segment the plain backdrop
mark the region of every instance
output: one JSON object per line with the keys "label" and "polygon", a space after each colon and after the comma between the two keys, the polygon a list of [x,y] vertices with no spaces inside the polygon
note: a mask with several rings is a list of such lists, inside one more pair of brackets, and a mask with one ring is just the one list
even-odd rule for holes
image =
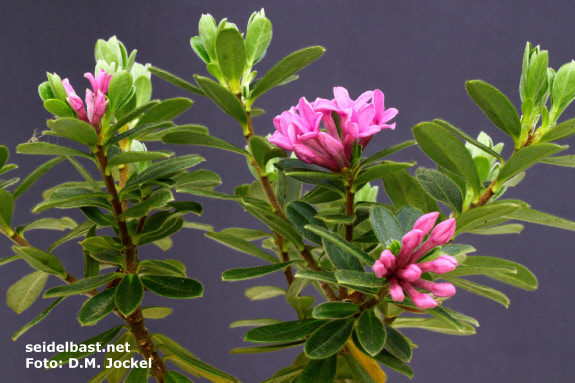
{"label": "plain backdrop", "polygon": [[[273,131],[272,118],[304,97],[332,97],[332,86],[347,86],[353,98],[368,89],[381,89],[386,95],[386,106],[399,108],[396,131],[379,133],[368,146],[367,154],[412,138],[411,128],[418,122],[439,117],[448,120],[475,137],[482,129],[506,145],[504,153],[510,155],[512,142],[494,127],[465,93],[464,81],[479,78],[497,86],[519,106],[518,86],[525,41],[530,41],[550,51],[550,66],[556,68],[575,57],[575,3],[531,0],[466,2],[458,1],[209,1],[3,1],[0,15],[1,88],[0,95],[0,142],[11,149],[11,161],[18,164],[17,176],[24,177],[46,158],[15,154],[15,146],[44,129],[48,116],[36,91],[47,70],[69,78],[80,94],[89,85],[83,74],[94,69],[93,47],[96,40],[116,35],[130,49],[138,49],[137,62],[149,62],[191,80],[194,73],[207,74],[204,65],[190,49],[189,38],[197,34],[198,17],[209,12],[219,20],[226,16],[243,30],[251,13],[264,7],[273,24],[273,40],[264,61],[255,68],[262,74],[281,58],[302,47],[319,44],[328,49],[322,58],[301,72],[299,81],[269,92],[256,103],[268,112],[255,120],[255,130],[263,135]],[[417,330],[405,331],[418,345],[412,361],[416,382],[567,382],[574,375],[573,344],[575,339],[573,285],[575,235],[569,231],[527,224],[521,236],[461,236],[457,241],[477,246],[478,254],[502,257],[527,265],[539,278],[540,288],[531,293],[489,281],[512,299],[508,308],[460,290],[449,305],[481,321],[476,336],[458,337]],[[141,257],[176,258],[187,264],[189,276],[204,282],[205,297],[189,301],[169,301],[146,295],[145,305],[168,305],[176,311],[166,320],[147,321],[149,330],[175,338],[199,357],[238,377],[244,383],[258,382],[270,377],[276,370],[290,364],[300,349],[257,355],[229,355],[229,349],[243,346],[243,329],[229,329],[233,320],[266,317],[288,320],[296,319],[294,312],[282,298],[250,303],[243,290],[256,284],[285,286],[281,274],[242,283],[221,282],[221,274],[225,269],[260,265],[260,261],[212,242],[199,231],[187,230],[174,236],[174,246],[166,255],[151,246],[142,250]],[[41,300],[19,316],[4,304],[0,305],[0,383],[35,382],[86,382],[98,371],[62,368],[54,371],[25,368],[25,357],[44,358],[48,354],[26,354],[24,345],[45,342],[83,341],[119,323],[113,315],[92,327],[81,327],[75,317],[85,297],[70,297],[46,319],[14,343],[9,336],[34,317],[50,303]],[[575,220],[573,170],[538,164],[507,197],[527,200],[534,208]],[[210,101],[153,78],[154,98],[189,96],[197,103],[176,122],[205,124],[212,134],[243,147],[242,129]],[[242,159],[233,153],[190,147],[176,147],[177,154],[198,153],[208,160],[202,165],[220,174],[224,184],[217,189],[231,194],[236,185],[253,181]],[[83,219],[73,211],[51,211],[37,216],[29,211],[41,198],[41,189],[80,177],[67,162],[56,167],[17,202],[14,223],[23,224],[38,218],[70,213],[75,219]],[[213,225],[217,231],[230,226],[261,226],[234,203],[197,198],[206,208],[199,221]],[[81,275],[83,255],[73,241],[54,252],[74,275]],[[0,290],[4,295],[9,286],[32,270],[20,260],[0,268]],[[61,232],[31,232],[29,238],[35,246],[46,249]],[[397,160],[415,160],[425,167],[432,164],[416,147],[395,155]],[[8,239],[0,238],[3,257],[12,255]],[[405,382],[409,379],[388,370],[391,382]],[[49,278],[49,287],[61,283],[55,278]],[[380,180],[380,201],[386,201]],[[568,109],[563,120],[573,115],[573,107]]]}

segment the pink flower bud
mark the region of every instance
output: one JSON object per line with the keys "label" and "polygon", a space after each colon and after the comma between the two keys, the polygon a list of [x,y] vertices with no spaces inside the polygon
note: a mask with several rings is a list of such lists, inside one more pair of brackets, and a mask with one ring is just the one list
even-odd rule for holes
{"label": "pink flower bud", "polygon": [[383,278],[387,270],[386,268],[380,260],[376,260],[373,266],[372,265],[372,270],[378,278]]}
{"label": "pink flower bud", "polygon": [[432,297],[427,294],[421,293],[416,290],[411,283],[404,280],[399,280],[400,285],[407,294],[412,300],[416,306],[422,309],[426,309],[436,307],[437,303]]}
{"label": "pink flower bud", "polygon": [[399,284],[397,278],[393,277],[392,276],[389,280],[390,291],[390,295],[393,301],[400,302],[404,300],[405,298],[402,288]]}
{"label": "pink flower bud", "polygon": [[421,230],[414,229],[409,232],[403,236],[402,241],[402,246],[400,251],[397,257],[397,267],[402,268],[406,267],[410,263],[410,258],[412,253],[415,249],[421,242],[423,238],[423,234]]}
{"label": "pink flower bud", "polygon": [[394,269],[395,267],[396,259],[392,252],[390,250],[386,249],[382,253],[379,260],[381,261],[384,266],[388,269]]}
{"label": "pink flower bud", "polygon": [[106,94],[108,90],[109,85],[112,75],[107,74],[102,68],[95,78],[91,73],[85,73],[85,77],[89,80],[92,86],[94,94],[99,90],[104,94]]}
{"label": "pink flower bud", "polygon": [[421,270],[418,266],[414,264],[410,264],[408,267],[403,269],[397,270],[395,274],[398,278],[403,279],[407,281],[412,282],[420,278],[421,276],[422,271]]}
{"label": "pink flower bud", "polygon": [[456,259],[453,256],[443,255],[438,258],[432,261],[418,263],[418,265],[423,272],[433,272],[439,274],[447,273],[454,270],[458,264]]}
{"label": "pink flower bud", "polygon": [[451,218],[437,225],[432,231],[430,236],[430,240],[434,243],[435,247],[443,245],[449,242],[453,236],[456,228],[456,224],[455,219]]}
{"label": "pink flower bud", "polygon": [[423,215],[414,223],[413,229],[416,229],[421,230],[424,236],[428,234],[431,230],[435,224],[436,221],[439,215],[439,212],[434,212]]}
{"label": "pink flower bud", "polygon": [[412,283],[412,285],[418,288],[429,291],[437,297],[448,297],[453,296],[456,292],[455,286],[449,283],[434,283],[430,281],[420,279]]}

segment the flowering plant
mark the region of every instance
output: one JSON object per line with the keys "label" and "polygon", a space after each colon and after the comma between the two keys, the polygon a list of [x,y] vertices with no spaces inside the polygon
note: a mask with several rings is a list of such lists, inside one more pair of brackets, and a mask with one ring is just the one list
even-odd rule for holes
{"label": "flowering plant", "polygon": [[[160,382],[191,382],[189,378],[165,363],[170,361],[183,372],[215,382],[238,382],[236,378],[201,361],[176,341],[160,334],[148,334],[144,318],[164,318],[172,311],[167,307],[141,307],[145,290],[167,298],[184,299],[201,297],[204,286],[187,276],[186,266],[176,260],[138,258],[138,247],[151,244],[168,251],[174,234],[186,228],[204,230],[208,239],[263,260],[261,266],[224,270],[222,277],[224,283],[283,273],[283,286],[251,286],[245,293],[250,300],[259,300],[282,296],[295,311],[294,318],[241,319],[232,323],[231,327],[251,327],[244,340],[258,345],[232,349],[232,353],[263,353],[303,346],[299,356],[265,383],[386,382],[386,367],[413,378],[414,373],[409,364],[416,344],[399,330],[411,327],[453,335],[474,335],[478,320],[448,307],[449,297],[463,290],[509,306],[506,294],[463,277],[481,275],[527,291],[537,289],[537,279],[527,268],[510,260],[473,255],[474,247],[456,241],[462,233],[487,235],[519,233],[524,226],[509,221],[522,221],[574,230],[575,223],[533,209],[525,202],[502,198],[506,189],[518,186],[528,168],[538,163],[575,167],[572,156],[556,156],[568,147],[552,143],[575,134],[575,121],[557,122],[575,95],[575,62],[567,63],[556,72],[548,66],[548,53],[527,43],[520,83],[521,117],[504,94],[482,80],[467,81],[467,92],[492,123],[512,139],[514,152],[507,160],[502,155],[503,143],[495,145],[485,132],[475,139],[441,119],[419,123],[413,129],[414,141],[394,143],[396,108],[386,108],[382,90],[367,91],[353,100],[346,89],[336,85],[333,99],[301,100],[272,120],[263,117],[258,136],[252,119],[266,113],[253,105],[266,92],[298,79],[297,73],[325,53],[323,47],[309,47],[288,55],[259,79],[253,68],[264,57],[272,36],[272,26],[262,10],[251,15],[245,34],[225,19],[218,23],[209,15],[201,16],[198,36],[191,38],[191,46],[213,79],[196,74],[195,85],[160,68],[135,63],[135,50],[129,56],[124,45],[114,37],[96,42],[96,72],[85,74],[92,86],[83,102],[69,82],[52,73],[39,89],[45,108],[55,116],[43,134],[81,143],[85,150],[39,140],[19,145],[18,153],[53,156],[11,191],[7,189],[19,179],[3,181],[0,191],[0,224],[2,232],[15,243],[13,256],[2,259],[1,264],[24,259],[35,271],[21,279],[8,291],[8,305],[18,313],[28,308],[40,295],[50,274],[60,278],[64,284],[45,291],[44,298],[57,298],[35,319],[14,334],[15,340],[41,320],[67,296],[83,294],[88,298],[77,314],[81,324],[92,325],[111,313],[125,322],[83,343],[130,343],[151,365],[140,368],[106,368],[91,381],[146,382],[149,376]],[[151,102],[151,74],[213,102],[238,123],[247,143],[245,150],[208,133],[206,128],[196,125],[175,125],[170,121],[193,105],[186,97]],[[79,224],[67,217],[41,219],[14,229],[11,224],[15,200],[54,166],[68,160],[83,178],[48,190],[34,211],[78,208],[87,219]],[[187,171],[204,160],[195,154],[172,158],[173,151],[147,151],[147,145],[158,143],[201,146],[230,151],[245,159],[255,178],[251,183],[238,186],[233,195],[213,190],[222,182],[217,174],[206,170]],[[212,227],[186,220],[189,213],[202,214],[202,206],[194,201],[174,199],[181,194],[236,201],[266,229],[235,227],[216,232]],[[60,244],[80,238],[86,271],[81,281],[67,272],[54,251]],[[24,236],[29,229],[71,230],[46,250],[34,247]],[[435,169],[419,167],[411,173],[414,163],[388,160],[404,149],[417,145],[436,165]],[[366,157],[364,153],[372,137],[383,130],[390,145]],[[51,360],[57,365],[90,353],[56,354]],[[16,168],[7,164],[8,150],[1,147],[2,174]],[[377,202],[379,179],[391,203]],[[98,169],[99,179],[94,178],[78,159]],[[127,352],[115,358],[130,359],[134,353]]]}

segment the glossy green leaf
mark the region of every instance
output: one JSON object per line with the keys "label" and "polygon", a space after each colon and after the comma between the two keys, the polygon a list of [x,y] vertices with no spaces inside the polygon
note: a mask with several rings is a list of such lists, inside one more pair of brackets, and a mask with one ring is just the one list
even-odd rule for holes
{"label": "glossy green leaf", "polygon": [[247,126],[247,115],[241,103],[232,92],[215,82],[205,77],[196,75],[195,78],[204,91],[221,109],[239,122],[243,127]]}
{"label": "glossy green leaf", "polygon": [[364,367],[350,354],[344,353],[343,356],[349,367],[349,373],[353,379],[353,382],[368,383],[377,383]]}
{"label": "glossy green leaf", "polygon": [[373,310],[369,309],[362,313],[358,321],[356,330],[359,342],[361,345],[370,355],[375,356],[383,349],[386,339],[386,333],[382,322],[375,314]]}
{"label": "glossy green leaf", "polygon": [[384,208],[379,206],[374,206],[371,210],[370,218],[373,229],[380,242],[386,246],[388,246],[395,241],[401,241],[403,236],[403,232],[395,217]]}
{"label": "glossy green leaf", "polygon": [[267,140],[261,137],[257,136],[250,137],[249,144],[250,150],[254,159],[260,168],[263,175],[267,174],[266,166],[269,161],[274,158],[283,157],[287,156],[286,152],[282,149],[274,146],[270,144]]}
{"label": "glossy green leaf", "polygon": [[122,218],[137,218],[142,217],[148,215],[150,211],[159,209],[165,206],[169,202],[174,200],[172,193],[169,191],[164,190],[156,193],[144,201],[131,207],[125,211],[119,216]]}
{"label": "glossy green leaf", "polygon": [[[515,270],[515,273],[507,272],[508,273],[496,272],[492,273],[490,272],[483,274],[488,277],[526,290],[534,290],[537,288],[538,284],[536,277],[525,267],[517,263],[507,260],[493,257],[483,256],[469,256],[463,264],[467,267],[479,267],[488,266],[494,268],[505,268]],[[458,267],[455,271],[459,271],[459,269],[465,270],[465,267]]]}
{"label": "glossy green leaf", "polygon": [[169,122],[162,122],[160,123],[155,123],[142,125],[129,129],[122,133],[113,136],[106,142],[106,146],[110,147],[115,144],[127,139],[136,140],[145,140],[147,135],[162,134],[169,128],[173,128],[173,123]]}
{"label": "glossy green leaf", "polygon": [[187,155],[179,157],[156,162],[133,178],[128,181],[125,188],[130,188],[144,183],[156,180],[185,169],[196,165],[204,160],[203,158],[197,155]]}
{"label": "glossy green leaf", "polygon": [[137,127],[163,122],[170,121],[185,112],[192,106],[193,102],[192,100],[185,98],[174,98],[172,99],[165,100],[151,107],[139,120],[136,126]]}
{"label": "glossy green leaf", "polygon": [[233,28],[228,28],[218,32],[216,37],[215,48],[219,67],[226,78],[232,89],[239,90],[240,80],[247,62],[246,48],[243,37],[237,29]]}
{"label": "glossy green leaf", "polygon": [[257,286],[249,288],[245,292],[245,296],[253,301],[260,300],[264,300],[275,297],[285,295],[287,291],[279,287],[271,286]]}
{"label": "glossy green leaf", "polygon": [[558,217],[542,212],[525,207],[521,207],[521,208],[507,214],[507,218],[528,222],[534,223],[547,226],[555,227],[571,231],[575,231],[575,222],[571,221]]}
{"label": "glossy green leaf", "polygon": [[267,318],[261,318],[259,319],[255,319],[241,320],[235,321],[230,324],[230,328],[245,327],[256,327],[269,325],[274,324],[282,323],[283,322],[275,319]]}
{"label": "glossy green leaf", "polygon": [[249,65],[252,65],[258,61],[264,55],[272,37],[272,25],[268,18],[262,17],[263,18],[258,18],[251,23],[247,30],[246,37],[246,42],[247,60]]}
{"label": "glossy green leaf", "polygon": [[88,206],[98,206],[108,208],[110,207],[106,199],[108,195],[105,193],[96,193],[85,189],[86,194],[80,194],[70,193],[70,196],[59,198],[54,198],[37,204],[32,210],[33,212],[38,213],[54,208],[70,208]]}
{"label": "glossy green leaf", "polygon": [[325,239],[323,241],[324,248],[327,255],[330,260],[335,267],[340,270],[348,270],[363,271],[363,266],[361,262],[354,254],[347,250],[340,247],[332,241]]}
{"label": "glossy green leaf", "polygon": [[317,234],[305,228],[306,225],[311,224],[327,229],[327,227],[323,221],[315,217],[317,215],[317,211],[312,206],[300,201],[291,201],[286,207],[286,214],[288,218],[300,234],[301,234],[308,239],[318,244],[322,244],[322,238]]}
{"label": "glossy green leaf", "polygon": [[368,168],[361,172],[355,180],[354,185],[362,185],[368,182],[384,177],[393,172],[411,167],[414,163],[382,163],[384,164],[375,165]]}
{"label": "glossy green leaf", "polygon": [[168,276],[185,277],[185,271],[166,261],[154,260],[145,260],[140,262],[139,266],[139,270],[142,275],[161,275]]}
{"label": "glossy green leaf", "polygon": [[13,246],[12,249],[31,266],[37,270],[56,275],[60,277],[65,278],[67,274],[64,269],[59,259],[53,255],[33,247],[23,247]]}
{"label": "glossy green leaf", "polygon": [[250,342],[263,343],[270,343],[295,341],[304,337],[312,333],[327,322],[326,320],[308,319],[303,319],[301,320],[278,323],[264,326],[253,329],[249,331],[245,334],[245,340]]}
{"label": "glossy green leaf", "polygon": [[158,100],[154,100],[143,105],[139,106],[120,118],[112,127],[111,132],[115,132],[129,123],[140,116],[141,114],[145,112],[152,107],[157,105],[161,102]]}
{"label": "glossy green leaf", "polygon": [[191,383],[193,382],[183,375],[175,371],[169,371],[168,373],[164,375],[165,381],[165,383]]}
{"label": "glossy green leaf", "polygon": [[83,325],[93,325],[113,311],[116,306],[115,297],[116,288],[111,288],[102,292],[86,301],[81,308],[78,314],[78,321]]}
{"label": "glossy green leaf", "polygon": [[523,230],[524,226],[520,224],[506,224],[502,225],[498,225],[478,228],[470,231],[469,232],[473,234],[484,235],[510,234],[519,234]]}
{"label": "glossy green leaf", "polygon": [[324,48],[317,46],[313,47],[309,47],[293,53],[282,60],[277,64],[262,78],[251,92],[250,97],[250,101],[251,103],[260,96],[267,91],[278,85],[285,80],[321,56],[325,52]]}
{"label": "glossy green leaf", "polygon": [[497,184],[500,185],[505,181],[522,171],[536,164],[546,157],[556,154],[568,148],[567,146],[561,146],[547,143],[547,144],[530,145],[519,150],[511,157],[502,169],[501,169],[497,179]]}
{"label": "glossy green leaf", "polygon": [[395,328],[415,328],[451,335],[456,335],[460,336],[465,335],[474,335],[476,332],[475,328],[469,324],[463,323],[464,330],[462,331],[455,328],[445,321],[433,318],[399,318],[394,323]]}
{"label": "glossy green leaf", "polygon": [[12,216],[14,208],[14,203],[13,198],[9,192],[3,189],[0,189],[0,224],[7,232],[11,232],[11,224]]}
{"label": "glossy green leaf", "polygon": [[57,99],[49,99],[44,101],[44,108],[48,111],[56,116],[61,117],[74,117],[74,113],[67,103]]}
{"label": "glossy green leaf", "polygon": [[382,178],[387,193],[395,206],[399,208],[406,206],[412,206],[426,213],[440,210],[437,203],[426,191],[419,180],[405,170],[399,170],[387,175]]}
{"label": "glossy green leaf", "polygon": [[422,185],[431,196],[437,200],[444,203],[453,210],[459,213],[461,213],[463,205],[463,198],[461,190],[458,187],[451,179],[441,172],[431,169],[419,168],[417,171],[417,176]]}
{"label": "glossy green leaf", "polygon": [[497,89],[491,85],[479,80],[475,80],[466,82],[466,88],[469,94],[474,101],[479,106],[494,125],[515,139],[519,138],[521,131],[521,124],[519,116],[513,105],[506,96]]}
{"label": "glossy green leaf", "polygon": [[392,327],[386,324],[384,324],[386,335],[385,348],[393,355],[402,361],[409,362],[412,356],[412,350],[409,341],[398,331]]}
{"label": "glossy green leaf", "polygon": [[359,306],[353,303],[343,302],[325,302],[315,307],[312,313],[313,317],[317,319],[340,319],[349,317],[359,313]]}
{"label": "glossy green leaf", "polygon": [[299,249],[303,248],[302,239],[299,233],[291,223],[265,208],[249,204],[251,205],[244,205],[246,210],[264,223],[273,230],[284,236],[294,243]]}
{"label": "glossy green leaf", "polygon": [[335,354],[337,352],[343,347],[352,334],[355,322],[351,317],[347,319],[337,319],[327,323],[315,331],[306,342],[304,347],[304,351],[307,356],[312,359],[323,359]]}
{"label": "glossy green leaf", "polygon": [[456,218],[456,235],[484,226],[489,226],[491,222],[496,223],[499,218],[508,216],[520,208],[519,204],[508,202],[495,202],[469,210],[462,214]]}
{"label": "glossy green leaf", "polygon": [[136,274],[126,274],[116,289],[115,298],[116,305],[118,309],[123,315],[128,316],[138,308],[143,297],[144,293],[144,289],[142,283]]}
{"label": "glossy green leaf", "polygon": [[159,68],[153,66],[148,69],[151,73],[164,80],[170,83],[183,89],[202,96],[206,96],[205,92],[201,89],[184,80],[179,77]]}
{"label": "glossy green leaf", "polygon": [[148,369],[146,368],[133,368],[129,374],[124,382],[125,383],[147,383],[148,381]]}
{"label": "glossy green leaf", "polygon": [[193,279],[169,276],[142,276],[141,280],[145,287],[151,291],[161,296],[177,299],[188,299],[201,297],[203,293],[203,287],[200,282]]}
{"label": "glossy green leaf", "polygon": [[333,383],[336,375],[337,367],[337,355],[333,355],[324,359],[312,359],[306,366],[297,380],[298,383]]}
{"label": "glossy green leaf", "polygon": [[59,246],[69,241],[85,235],[88,231],[94,224],[90,221],[86,221],[73,229],[62,237],[57,240],[50,246],[49,251],[52,251]]}
{"label": "glossy green leaf", "polygon": [[387,148],[371,156],[361,163],[361,167],[369,166],[375,163],[379,160],[409,147],[416,145],[416,141],[407,141],[397,145]]}
{"label": "glossy green leaf", "polygon": [[170,315],[173,311],[173,309],[166,307],[154,306],[150,306],[152,307],[142,307],[142,314],[144,318],[149,319],[163,319]]}
{"label": "glossy green leaf", "polygon": [[210,238],[224,245],[244,253],[255,256],[273,263],[277,263],[279,262],[276,258],[262,250],[255,245],[245,240],[235,236],[223,233],[211,232],[213,233],[206,233],[205,235]]}
{"label": "glossy green leaf", "polygon": [[93,344],[93,347],[78,347],[82,351],[70,352],[63,352],[56,355],[49,359],[51,361],[55,361],[61,364],[65,364],[69,362],[71,358],[78,359],[88,356],[96,352],[96,344],[100,344],[100,348],[105,348],[105,346],[113,340],[124,327],[125,326],[117,326],[103,333],[78,344],[78,346],[84,345],[88,346]]}
{"label": "glossy green leaf", "polygon": [[47,281],[49,274],[42,271],[37,271],[23,277],[9,288],[7,294],[7,303],[10,308],[19,314],[24,311],[34,303],[41,293]]}
{"label": "glossy green leaf", "polygon": [[58,297],[82,294],[89,291],[93,290],[114,280],[123,276],[123,274],[118,272],[99,276],[88,278],[69,284],[55,287],[45,292],[44,296],[45,298],[54,297]]}
{"label": "glossy green leaf", "polygon": [[111,158],[108,163],[108,168],[115,166],[137,162],[144,161],[149,161],[168,158],[173,155],[173,152],[125,152]]}
{"label": "glossy green leaf", "polygon": [[50,129],[58,135],[91,147],[95,146],[98,140],[96,131],[92,126],[87,123],[77,119],[67,117],[69,118],[62,118],[55,120],[48,120],[47,124]]}
{"label": "glossy green leaf", "polygon": [[424,122],[415,126],[413,130],[415,138],[423,151],[436,163],[466,180],[478,196],[480,193],[480,180],[474,163],[469,152],[457,137],[440,125],[428,122]]}
{"label": "glossy green leaf", "polygon": [[372,273],[367,273],[363,271],[342,270],[335,272],[335,276],[339,284],[358,286],[372,288],[381,288],[387,284],[387,280],[378,278]]}
{"label": "glossy green leaf", "polygon": [[296,274],[296,278],[304,278],[333,284],[337,283],[334,272],[324,271],[301,270]]}
{"label": "glossy green leaf", "polygon": [[36,317],[34,319],[18,330],[12,335],[12,340],[15,341],[22,335],[45,318],[55,307],[65,299],[65,297],[61,297],[56,300],[52,303]]}
{"label": "glossy green leaf", "polygon": [[443,279],[457,287],[458,287],[473,293],[484,297],[492,300],[496,302],[501,304],[507,308],[510,302],[508,297],[502,293],[492,288],[473,282],[460,278],[445,275],[437,276],[436,277]]}
{"label": "glossy green leaf", "polygon": [[76,156],[88,158],[94,160],[93,156],[87,153],[74,149],[63,146],[48,143],[44,142],[37,142],[35,143],[27,143],[21,144],[17,146],[17,152],[23,154],[49,155],[54,156]]}
{"label": "glossy green leaf", "polygon": [[176,132],[168,133],[162,136],[162,142],[170,144],[180,144],[212,147],[229,151],[244,155],[244,156],[249,157],[249,153],[221,139],[206,134],[195,132],[189,132]]}
{"label": "glossy green leaf", "polygon": [[86,239],[80,243],[85,250],[91,253],[97,253],[105,251],[114,249],[119,250],[124,247],[116,240],[110,237],[106,236],[93,236]]}
{"label": "glossy green leaf", "polygon": [[362,250],[356,246],[348,242],[339,236],[333,233],[328,230],[316,225],[307,225],[305,228],[323,237],[324,241],[327,240],[333,242],[333,244],[337,246],[343,250],[348,252],[360,260],[370,265],[374,264],[374,259]]}
{"label": "glossy green leaf", "polygon": [[392,369],[410,378],[411,379],[414,375],[413,370],[405,363],[396,357],[386,350],[382,350],[379,354],[374,357],[379,362]]}
{"label": "glossy green leaf", "polygon": [[126,99],[130,93],[132,88],[133,81],[132,77],[130,73],[126,71],[117,71],[112,77],[109,84],[107,96],[108,96],[111,105],[114,110],[118,109]]}
{"label": "glossy green leaf", "polygon": [[555,76],[552,87],[552,109],[556,109],[560,113],[570,104],[573,99],[573,96],[575,92],[575,63],[569,62],[560,67]]}
{"label": "glossy green leaf", "polygon": [[287,262],[277,263],[271,265],[259,266],[247,268],[232,269],[225,271],[222,275],[222,280],[227,281],[234,281],[251,279],[266,275],[283,269],[287,267],[297,261],[291,261]]}
{"label": "glossy green leaf", "polygon": [[[571,167],[571,168],[575,167],[575,156],[571,155],[568,155],[564,156],[551,156],[547,157],[540,161],[540,162],[553,165],[565,167]],[[503,184],[504,187],[507,184]]]}

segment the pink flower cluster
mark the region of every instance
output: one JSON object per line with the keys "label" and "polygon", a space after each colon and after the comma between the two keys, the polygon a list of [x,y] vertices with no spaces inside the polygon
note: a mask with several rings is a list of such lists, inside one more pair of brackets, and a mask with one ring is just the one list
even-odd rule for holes
{"label": "pink flower cluster", "polygon": [[108,87],[112,76],[107,74],[103,68],[95,77],[90,73],[86,73],[84,76],[89,79],[92,86],[93,91],[86,89],[86,94],[85,99],[87,110],[85,110],[83,101],[75,92],[73,88],[70,84],[67,78],[62,81],[67,94],[67,100],[69,104],[76,113],[79,119],[88,123],[98,130],[102,117],[106,111],[107,101],[105,96],[108,91]]}
{"label": "pink flower cluster", "polygon": [[[378,278],[388,278],[391,298],[399,303],[405,299],[404,292],[410,297],[416,306],[423,309],[434,308],[438,303],[428,294],[419,292],[416,288],[427,291],[438,297],[448,297],[455,294],[455,287],[449,283],[434,283],[421,278],[421,274],[425,272],[433,272],[437,274],[447,273],[455,269],[458,263],[453,256],[443,255],[432,261],[417,263],[421,257],[434,248],[448,243],[454,235],[455,229],[455,220],[451,219],[444,221],[433,228],[439,214],[438,211],[421,216],[415,223],[413,229],[402,238],[402,247],[397,257],[389,250],[384,250],[379,258],[371,268]],[[422,244],[424,237],[431,232],[429,238]]]}
{"label": "pink flower cluster", "polygon": [[[347,90],[342,87],[334,87],[334,100],[318,99],[310,104],[303,96],[300,100],[299,104],[278,116],[273,120],[276,131],[268,140],[284,150],[293,151],[299,159],[309,164],[315,164],[337,172],[349,166],[352,154],[353,146],[356,141],[364,147],[368,144],[374,134],[385,128],[394,129],[396,124],[386,124],[399,113],[396,108],[384,109],[384,94],[379,90],[365,92],[355,100],[351,99]],[[331,113],[336,112],[340,117],[341,127],[340,133]],[[320,124],[323,120],[324,129],[320,129]]]}

